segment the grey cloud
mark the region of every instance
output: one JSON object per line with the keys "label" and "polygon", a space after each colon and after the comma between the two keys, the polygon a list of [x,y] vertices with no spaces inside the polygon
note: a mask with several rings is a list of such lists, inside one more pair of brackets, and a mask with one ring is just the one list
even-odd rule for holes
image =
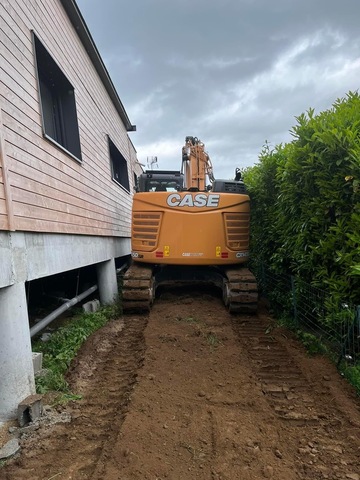
{"label": "grey cloud", "polygon": [[215,173],[218,177],[231,178],[235,166],[253,165],[266,139],[273,144],[291,140],[289,131],[295,123],[295,117],[311,107],[319,111],[330,107],[335,100],[358,88],[360,73],[359,49],[360,45],[360,31],[358,24],[360,5],[359,0],[316,0],[213,0],[140,0],[129,2],[114,0],[78,0],[78,4],[132,122],[137,125],[137,132],[131,135],[141,161],[146,161],[146,155],[158,155],[161,168],[179,168],[180,150],[186,135],[196,135],[204,141],[213,160]]}

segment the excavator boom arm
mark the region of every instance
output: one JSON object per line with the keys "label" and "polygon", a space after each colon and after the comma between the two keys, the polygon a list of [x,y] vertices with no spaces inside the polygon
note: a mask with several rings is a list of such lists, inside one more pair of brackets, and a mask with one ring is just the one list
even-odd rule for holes
{"label": "excavator boom arm", "polygon": [[211,184],[214,180],[213,169],[209,155],[205,150],[205,145],[196,137],[190,137],[186,137],[185,145],[182,149],[182,170],[185,180],[185,187],[188,189],[195,189],[201,191],[205,191],[207,188],[207,179]]}

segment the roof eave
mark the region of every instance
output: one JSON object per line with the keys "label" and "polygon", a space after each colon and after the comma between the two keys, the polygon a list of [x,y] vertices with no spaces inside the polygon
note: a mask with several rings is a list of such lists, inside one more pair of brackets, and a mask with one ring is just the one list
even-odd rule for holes
{"label": "roof eave", "polygon": [[119,114],[121,119],[125,126],[128,132],[136,131],[136,125],[132,125],[123,105],[119,97],[95,44],[78,7],[74,0],[60,0],[67,14],[77,33],[89,56],[107,91]]}

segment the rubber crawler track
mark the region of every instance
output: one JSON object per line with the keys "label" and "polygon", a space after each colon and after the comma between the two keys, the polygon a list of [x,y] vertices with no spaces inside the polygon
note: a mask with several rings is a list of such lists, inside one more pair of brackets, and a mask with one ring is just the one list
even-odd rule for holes
{"label": "rubber crawler track", "polygon": [[[240,267],[238,268],[225,269],[225,278],[222,286],[223,290],[223,301],[225,305],[231,313],[255,313],[257,309],[258,297],[256,278],[247,268]],[[134,263],[125,273],[123,281],[123,289],[122,294],[123,312],[128,313],[134,312],[141,313],[148,313],[153,303],[155,294],[155,282],[153,276],[153,271],[151,266],[140,266]]]}
{"label": "rubber crawler track", "polygon": [[126,271],[123,279],[122,302],[124,312],[127,313],[131,312],[146,313],[150,311],[154,297],[154,291],[152,271],[152,267],[144,267],[134,264]]}
{"label": "rubber crawler track", "polygon": [[225,282],[223,289],[224,294],[223,299],[224,303],[228,308],[231,313],[255,313],[257,309],[258,299],[257,285],[255,276],[246,268],[240,268],[238,269],[227,269],[225,272],[227,279]]}

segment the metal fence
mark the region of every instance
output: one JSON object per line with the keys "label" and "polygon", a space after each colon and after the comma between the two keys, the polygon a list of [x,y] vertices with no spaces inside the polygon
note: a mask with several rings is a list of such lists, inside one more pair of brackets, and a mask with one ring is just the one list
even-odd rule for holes
{"label": "metal fence", "polygon": [[267,298],[274,313],[279,319],[283,319],[295,329],[311,338],[315,338],[324,349],[339,364],[343,361],[354,363],[360,363],[360,306],[352,305],[345,300],[341,302],[337,302],[324,290],[315,287],[298,277],[271,272],[268,268],[263,266],[257,274],[260,290],[263,296]]}

